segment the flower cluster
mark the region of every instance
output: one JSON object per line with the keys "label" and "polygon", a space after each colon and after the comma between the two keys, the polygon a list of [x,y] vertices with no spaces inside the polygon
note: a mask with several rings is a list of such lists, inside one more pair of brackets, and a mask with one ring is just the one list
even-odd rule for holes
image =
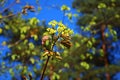
{"label": "flower cluster", "polygon": [[56,33],[56,30],[52,28],[47,28],[48,34],[52,34]]}
{"label": "flower cluster", "polygon": [[[47,32],[49,35],[57,33],[59,34],[63,34],[68,35],[68,36],[73,34],[73,30],[70,29],[61,22],[58,22],[54,20],[52,20],[52,21],[48,23],[51,27],[52,25],[52,28],[47,28]],[[57,27],[57,28],[54,27],[58,26]]]}
{"label": "flower cluster", "polygon": [[55,44],[60,44],[65,47],[69,49],[72,45],[71,40],[71,35],[73,34],[73,30],[72,30],[66,26],[61,22],[58,22],[54,20],[52,20],[52,21],[48,23],[51,27],[47,28],[46,32],[43,34],[42,42],[42,46],[45,52],[44,51],[43,56],[50,56],[54,57],[58,59],[62,59],[62,57],[57,53],[59,52],[54,51],[53,47],[57,45]]}
{"label": "flower cluster", "polygon": [[54,27],[57,25],[57,21],[53,20],[52,21],[48,23],[50,25]]}
{"label": "flower cluster", "polygon": [[62,23],[61,21],[60,23],[59,21],[57,30],[59,33],[65,30],[66,29],[68,28],[63,24]]}
{"label": "flower cluster", "polygon": [[63,11],[64,11],[68,10],[69,12],[70,8],[68,6],[64,5],[61,7],[62,12]]}
{"label": "flower cluster", "polygon": [[74,33],[73,30],[67,29],[63,31],[62,34],[64,34],[68,36],[73,34]]}

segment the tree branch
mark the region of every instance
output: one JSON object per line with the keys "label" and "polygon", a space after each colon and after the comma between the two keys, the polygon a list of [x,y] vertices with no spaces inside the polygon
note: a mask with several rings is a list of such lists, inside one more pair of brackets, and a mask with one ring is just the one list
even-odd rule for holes
{"label": "tree branch", "polygon": [[3,17],[1,18],[0,19],[1,20],[5,18],[11,17],[17,15],[19,13],[15,14],[10,14],[5,16],[1,16]]}
{"label": "tree branch", "polygon": [[7,10],[8,9],[16,4],[16,0],[14,0],[13,3],[10,4],[6,7],[8,8],[3,9],[0,13],[0,14]]}
{"label": "tree branch", "polygon": [[46,63],[43,70],[42,75],[40,80],[43,80],[44,74],[46,70],[48,62],[50,58],[50,57],[49,55],[46,61]]}

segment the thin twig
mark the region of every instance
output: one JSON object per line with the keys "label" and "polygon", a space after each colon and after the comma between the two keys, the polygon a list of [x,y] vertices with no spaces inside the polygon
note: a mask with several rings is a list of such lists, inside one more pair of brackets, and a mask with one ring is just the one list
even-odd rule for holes
{"label": "thin twig", "polygon": [[30,73],[29,76],[30,80],[32,80],[32,75]]}
{"label": "thin twig", "polygon": [[1,11],[0,14],[7,10],[8,9],[16,4],[16,0],[14,2],[9,5],[8,6],[8,7]]}
{"label": "thin twig", "polygon": [[23,80],[27,80],[26,76],[22,76],[22,78]]}
{"label": "thin twig", "polygon": [[43,80],[44,74],[46,70],[48,62],[49,62],[50,57],[49,55],[46,61],[46,63],[43,70],[42,75],[40,80]]}
{"label": "thin twig", "polygon": [[10,44],[10,47],[16,46],[17,45],[26,39],[30,38],[30,36],[27,36],[23,39],[19,40],[12,44]]}
{"label": "thin twig", "polygon": [[[0,18],[0,20],[6,18],[11,17],[17,15],[15,14],[10,14],[6,16],[2,16],[2,18]],[[17,14],[18,14],[18,13],[17,12]]]}

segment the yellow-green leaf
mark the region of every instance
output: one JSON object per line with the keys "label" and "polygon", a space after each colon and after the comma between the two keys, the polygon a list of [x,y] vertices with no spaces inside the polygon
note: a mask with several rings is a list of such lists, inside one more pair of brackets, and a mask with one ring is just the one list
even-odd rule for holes
{"label": "yellow-green leaf", "polygon": [[30,58],[30,61],[33,65],[35,63],[35,59],[34,58]]}

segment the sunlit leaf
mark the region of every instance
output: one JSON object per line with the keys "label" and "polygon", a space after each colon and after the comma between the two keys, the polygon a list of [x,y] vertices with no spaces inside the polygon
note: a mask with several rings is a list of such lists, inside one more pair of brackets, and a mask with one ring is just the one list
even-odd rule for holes
{"label": "sunlit leaf", "polygon": [[35,59],[34,58],[30,58],[31,63],[34,64],[35,63]]}

